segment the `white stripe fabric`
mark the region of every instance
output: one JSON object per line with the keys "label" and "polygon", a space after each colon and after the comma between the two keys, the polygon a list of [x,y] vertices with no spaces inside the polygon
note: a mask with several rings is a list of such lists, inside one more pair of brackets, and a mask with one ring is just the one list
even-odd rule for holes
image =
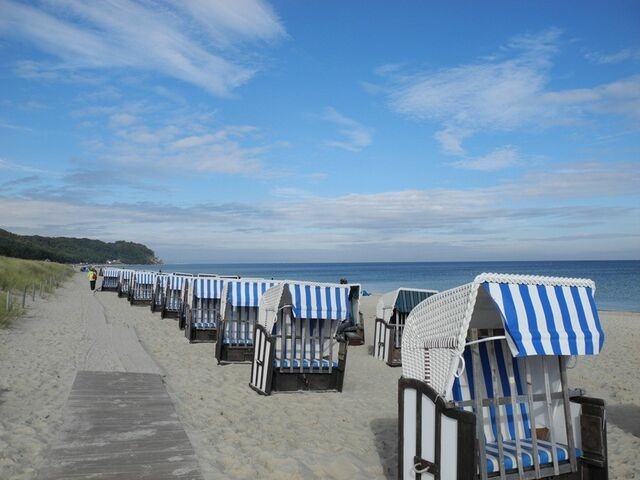
{"label": "white stripe fabric", "polygon": [[182,290],[184,283],[186,277],[182,276],[170,276],[168,282],[169,288],[172,290]]}
{"label": "white stripe fabric", "polygon": [[240,281],[229,281],[228,291],[229,297],[229,303],[234,307],[259,307],[260,301],[265,291],[279,283],[274,281]]}
{"label": "white stripe fabric", "polygon": [[339,320],[345,320],[351,317],[351,307],[349,299],[349,286],[334,286],[302,284],[290,284],[289,286],[293,299],[294,313],[297,318]]}
{"label": "white stripe fabric", "polygon": [[135,275],[135,283],[138,285],[153,285],[155,282],[156,273],[146,272],[136,272]]}
{"label": "white stripe fabric", "polygon": [[224,280],[220,279],[208,278],[194,278],[194,297],[202,299],[220,299],[222,291],[224,284]]}
{"label": "white stripe fabric", "polygon": [[601,327],[591,287],[581,286],[551,285],[484,282],[482,286],[492,298],[502,315],[509,345],[514,356],[547,355],[594,355],[599,353],[604,343],[604,333]]}

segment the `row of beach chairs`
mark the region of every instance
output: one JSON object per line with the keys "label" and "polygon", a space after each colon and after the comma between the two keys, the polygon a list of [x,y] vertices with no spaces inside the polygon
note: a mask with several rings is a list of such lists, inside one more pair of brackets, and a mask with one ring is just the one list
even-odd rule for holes
{"label": "row of beach chairs", "polygon": [[[163,318],[170,317],[177,318],[179,327],[190,342],[215,342],[215,353],[218,363],[252,363],[252,372],[250,386],[259,393],[267,395],[274,391],[317,390],[342,391],[348,343],[354,344],[354,334],[348,339],[341,331],[365,331],[357,323],[361,318],[359,311],[360,286],[344,284],[319,284],[304,282],[252,279],[204,274],[157,274],[113,268],[102,269],[104,290],[116,290],[121,297],[127,296],[132,305],[148,304],[153,312],[158,311]],[[270,314],[259,313],[266,308],[262,297],[274,299],[277,292],[278,300],[288,299]]]}
{"label": "row of beach chairs", "polygon": [[[398,478],[423,480],[466,479],[563,479],[608,480],[605,402],[569,386],[567,369],[573,357],[599,354],[605,341],[594,299],[595,285],[591,280],[520,275],[482,274],[466,285],[441,292],[419,289],[398,289],[382,296],[377,304],[372,354],[390,366],[403,368],[398,384]],[[363,332],[359,314],[360,286],[173,274],[156,277],[150,305],[164,317],[177,317],[189,341],[216,341],[215,353],[219,363],[251,362],[250,388],[266,396],[276,391],[321,390],[342,391],[349,342],[344,332]],[[126,293],[133,304],[148,300],[147,287],[136,289],[136,284],[147,285],[148,278],[133,272],[114,282],[112,271],[103,270],[103,288]]]}

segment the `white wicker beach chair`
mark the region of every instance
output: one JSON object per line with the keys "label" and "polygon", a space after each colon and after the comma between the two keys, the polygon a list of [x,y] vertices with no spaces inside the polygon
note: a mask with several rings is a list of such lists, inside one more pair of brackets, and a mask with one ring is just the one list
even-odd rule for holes
{"label": "white wicker beach chair", "polygon": [[119,272],[119,278],[117,291],[118,293],[118,297],[126,297],[128,298],[130,290],[132,277],[135,271],[128,269],[121,269]]}
{"label": "white wicker beach chair", "polygon": [[279,283],[273,280],[255,279],[244,279],[240,280],[227,280],[222,291],[218,338],[216,344],[216,357],[219,363],[238,363],[251,362],[253,358],[253,333],[258,316],[259,305],[263,294],[270,288]]}
{"label": "white wicker beach chair", "polygon": [[157,273],[153,272],[136,271],[133,275],[128,297],[131,305],[148,305],[151,303],[156,282]]}
{"label": "white wicker beach chair", "polygon": [[220,300],[224,284],[224,280],[216,278],[206,277],[196,277],[190,282],[188,293],[189,297],[185,306],[185,337],[191,342],[215,342],[217,337],[217,325],[220,308]]}
{"label": "white wicker beach chair", "polygon": [[355,306],[359,300],[350,296],[351,290],[349,285],[292,283],[288,282],[277,285],[266,291],[261,300],[257,324],[254,331],[255,344],[250,386],[259,393],[269,395],[272,391],[327,390],[341,391],[346,367],[347,343],[345,338],[337,334],[339,325],[343,322],[350,323]]}
{"label": "white wicker beach chair", "polygon": [[162,287],[162,292],[158,291],[158,295],[161,300],[156,308],[160,310],[161,318],[177,318],[182,316],[184,301],[184,293],[187,282],[194,277],[189,274],[175,273],[168,275]]}
{"label": "white wicker beach chair", "polygon": [[401,366],[401,349],[402,335],[407,317],[414,307],[427,298],[437,293],[437,290],[431,290],[407,288],[400,288],[387,293],[380,298],[376,307],[376,316],[374,334],[373,350],[372,354],[377,358],[383,360],[390,366]]}
{"label": "white wicker beach chair", "polygon": [[118,291],[119,280],[120,276],[121,269],[115,268],[101,268],[102,278],[101,291]]}
{"label": "white wicker beach chair", "polygon": [[598,354],[605,340],[593,297],[595,285],[589,280],[516,275],[482,274],[469,284],[434,295],[415,307],[407,319],[402,344],[403,377],[399,380],[399,479],[406,479],[530,479],[535,478],[608,479],[605,412],[602,400],[590,398],[570,389],[567,381],[566,366],[568,356]]}

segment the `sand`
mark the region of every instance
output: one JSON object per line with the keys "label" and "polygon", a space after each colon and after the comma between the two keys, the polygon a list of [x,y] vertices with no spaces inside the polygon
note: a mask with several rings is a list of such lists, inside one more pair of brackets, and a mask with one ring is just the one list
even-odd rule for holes
{"label": "sand", "polygon": [[[343,393],[292,393],[261,396],[248,387],[250,365],[217,365],[213,344],[189,344],[177,327],[177,322],[151,313],[148,307],[133,307],[110,291],[91,294],[84,274],[78,274],[48,299],[36,301],[26,316],[0,334],[0,479],[32,479],[62,424],[62,411],[77,370],[119,371],[160,373],[198,456],[204,479],[242,479],[252,477],[271,479],[325,479],[395,478],[397,463],[397,382],[402,369],[389,367],[370,356],[376,296],[364,297],[360,304],[365,317],[367,345],[349,348]],[[600,312],[607,339],[602,355],[581,359],[569,374],[572,385],[584,387],[589,395],[607,400],[610,479],[640,478],[640,388],[638,341],[640,337],[640,313]]]}

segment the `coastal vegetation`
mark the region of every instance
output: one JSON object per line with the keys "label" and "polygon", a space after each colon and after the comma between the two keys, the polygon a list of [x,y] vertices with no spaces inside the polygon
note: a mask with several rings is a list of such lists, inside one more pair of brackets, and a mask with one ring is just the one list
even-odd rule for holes
{"label": "coastal vegetation", "polygon": [[124,241],[118,241],[109,243],[98,240],[84,238],[29,236],[16,234],[0,229],[0,255],[17,258],[36,260],[46,260],[62,263],[106,263],[111,262],[129,264],[156,264],[161,263],[153,251],[143,244]]}
{"label": "coastal vegetation", "polygon": [[24,260],[0,256],[0,328],[6,327],[11,320],[23,312],[23,302],[28,296],[31,301],[36,297],[52,291],[58,284],[74,273],[70,266],[52,262]]}

